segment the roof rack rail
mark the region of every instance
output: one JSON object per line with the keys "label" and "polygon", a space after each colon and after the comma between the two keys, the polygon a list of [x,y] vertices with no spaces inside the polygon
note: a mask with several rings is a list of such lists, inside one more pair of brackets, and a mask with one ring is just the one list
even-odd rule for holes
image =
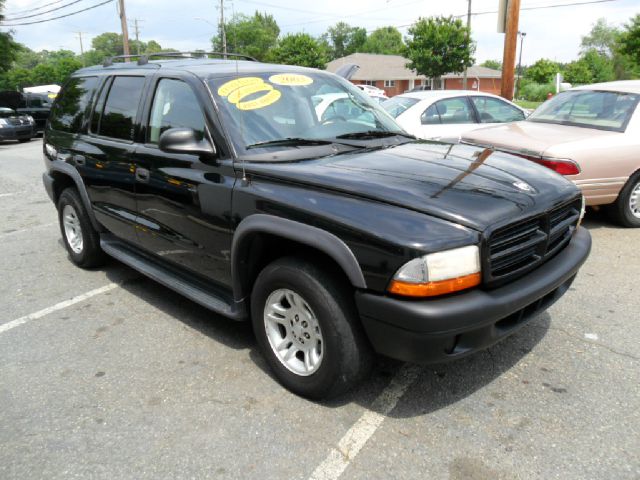
{"label": "roof rack rail", "polygon": [[113,56],[105,58],[103,63],[103,67],[108,67],[113,65],[115,59],[129,60],[127,59],[137,58],[137,65],[146,65],[151,57],[185,58],[201,58],[213,55],[220,56],[224,58],[230,57],[239,58],[251,61],[257,61],[257,59],[248,55],[226,52],[207,52],[201,51],[173,52],[162,52],[145,54],[123,55]]}

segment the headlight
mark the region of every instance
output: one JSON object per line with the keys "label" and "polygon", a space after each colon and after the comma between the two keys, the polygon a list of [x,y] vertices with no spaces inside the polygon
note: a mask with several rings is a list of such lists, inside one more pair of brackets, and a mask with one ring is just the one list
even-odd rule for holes
{"label": "headlight", "polygon": [[27,120],[31,123],[35,123],[35,122],[34,118],[30,115],[26,115]]}
{"label": "headlight", "polygon": [[7,120],[5,119],[0,118],[0,128],[3,127],[8,124]]}
{"label": "headlight", "polygon": [[430,254],[410,261],[397,271],[388,288],[390,293],[406,296],[417,297],[433,296],[451,293],[479,285],[481,281],[479,247],[474,245]]}

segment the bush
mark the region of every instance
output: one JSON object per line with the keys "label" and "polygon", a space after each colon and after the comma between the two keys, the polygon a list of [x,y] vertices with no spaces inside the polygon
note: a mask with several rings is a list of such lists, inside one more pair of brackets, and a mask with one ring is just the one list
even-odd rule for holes
{"label": "bush", "polygon": [[519,97],[526,100],[531,101],[541,102],[546,100],[548,93],[555,94],[555,83],[542,84],[530,82],[523,82],[520,92]]}

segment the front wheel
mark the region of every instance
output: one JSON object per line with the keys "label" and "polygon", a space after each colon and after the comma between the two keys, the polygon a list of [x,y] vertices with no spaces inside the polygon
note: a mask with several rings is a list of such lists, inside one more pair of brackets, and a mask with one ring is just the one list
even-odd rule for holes
{"label": "front wheel", "polygon": [[621,191],[616,202],[611,206],[609,211],[611,215],[617,222],[626,227],[640,227],[640,172],[636,172],[630,178]]}
{"label": "front wheel", "polygon": [[24,143],[29,142],[33,139],[31,138],[26,138],[22,139],[19,139],[18,142],[20,143]]}
{"label": "front wheel", "polygon": [[372,362],[372,354],[358,321],[349,285],[336,274],[298,257],[287,257],[273,262],[262,271],[256,280],[251,299],[252,322],[257,341],[263,354],[279,381],[290,390],[300,395],[311,398],[329,398],[343,393],[366,375]]}

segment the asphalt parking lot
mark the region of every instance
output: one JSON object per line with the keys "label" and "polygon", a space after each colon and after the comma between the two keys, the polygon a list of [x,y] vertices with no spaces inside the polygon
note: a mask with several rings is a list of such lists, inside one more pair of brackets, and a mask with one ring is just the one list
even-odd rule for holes
{"label": "asphalt parking lot", "polygon": [[0,434],[0,479],[126,478],[351,479],[422,478],[445,479],[640,479],[640,230],[621,229],[596,212],[589,212],[586,221],[594,242],[592,254],[565,298],[518,333],[485,352],[450,364],[421,367],[380,359],[371,378],[356,391],[334,402],[314,403],[292,395],[274,380],[256,349],[250,326],[221,318],[113,260],[100,270],[86,271],[72,266],[61,243],[55,210],[42,185],[41,139],[26,144],[0,143]]}

